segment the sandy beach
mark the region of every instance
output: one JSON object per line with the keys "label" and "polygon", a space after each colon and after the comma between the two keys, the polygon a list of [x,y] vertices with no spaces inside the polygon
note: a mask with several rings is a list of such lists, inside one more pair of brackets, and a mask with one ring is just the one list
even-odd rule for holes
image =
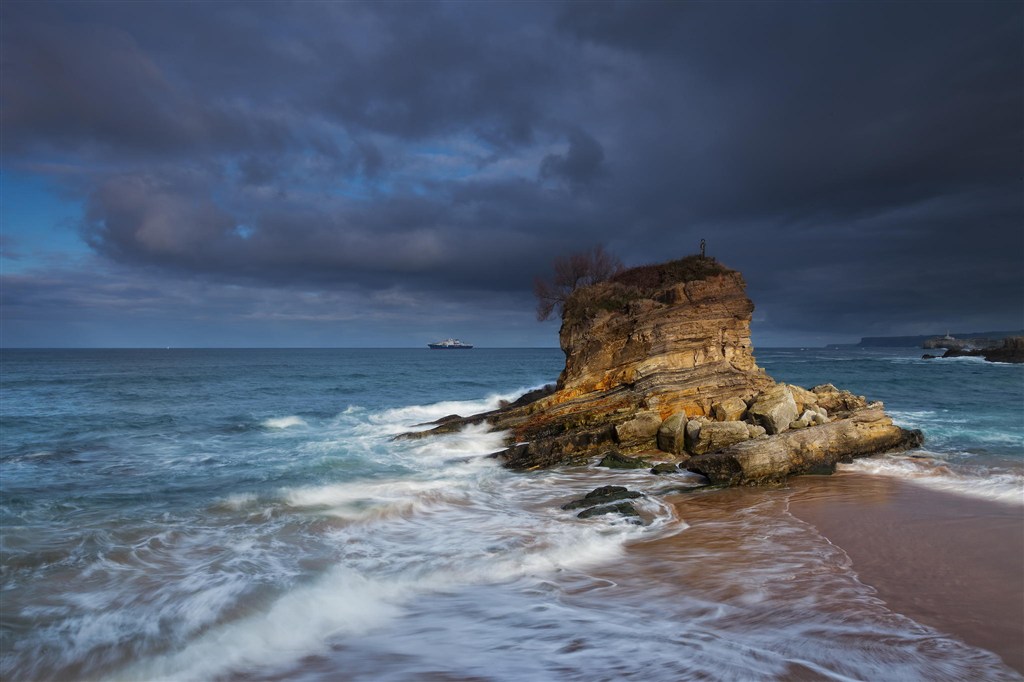
{"label": "sandy beach", "polygon": [[790,513],[816,527],[818,531],[848,554],[861,581],[871,586],[892,609],[968,643],[995,652],[1011,667],[1024,674],[1024,510],[1020,507],[929,490],[899,479],[841,472],[833,477],[798,477],[791,480]]}
{"label": "sandy beach", "polygon": [[[1024,522],[1020,507],[936,492],[898,479],[854,473],[794,478],[783,488],[735,488],[670,496],[676,514],[688,527],[676,535],[630,545],[628,562],[596,574],[615,583],[624,594],[640,600],[659,594],[666,609],[675,609],[671,602],[703,598],[738,610],[746,623],[775,623],[779,631],[791,629],[794,641],[813,631],[800,624],[801,612],[808,618],[850,624],[836,628],[834,671],[840,671],[852,647],[886,671],[890,632],[910,638],[901,645],[925,661],[946,647],[935,638],[945,636],[996,655],[1009,667],[997,679],[1014,679],[1024,671]],[[821,670],[806,667],[795,657],[779,679],[822,679]],[[961,673],[937,672],[940,679],[962,679]],[[680,623],[692,618],[692,611],[678,608]],[[819,650],[819,659],[829,661],[831,654]]]}

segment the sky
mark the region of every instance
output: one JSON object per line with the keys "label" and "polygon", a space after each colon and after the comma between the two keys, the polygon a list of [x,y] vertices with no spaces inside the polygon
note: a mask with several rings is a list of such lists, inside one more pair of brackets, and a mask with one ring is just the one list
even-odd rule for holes
{"label": "sky", "polygon": [[823,345],[871,336],[1024,329],[1024,9],[1014,2],[817,3],[805,2],[659,3],[17,2],[0,3],[0,340],[3,347],[418,347],[452,335],[482,347],[557,346],[558,321],[536,321],[532,280],[549,272],[554,258],[602,244],[631,266],[694,254],[703,237],[710,255],[743,273],[756,308],[752,325],[754,346]]}

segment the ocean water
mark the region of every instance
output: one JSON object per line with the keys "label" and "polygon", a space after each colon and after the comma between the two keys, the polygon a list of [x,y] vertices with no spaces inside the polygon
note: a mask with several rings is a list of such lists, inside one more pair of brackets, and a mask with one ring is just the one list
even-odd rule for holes
{"label": "ocean water", "polygon": [[[501,448],[502,436],[476,428],[432,439],[392,441],[394,435],[441,416],[480,412],[556,378],[564,360],[559,350],[293,350],[5,350],[0,357],[0,677],[6,680],[334,680],[1021,679],[995,656],[891,611],[857,576],[844,553],[786,512],[784,499],[767,495],[755,505],[735,506],[709,492],[701,515],[702,543],[657,566],[632,566],[636,542],[685,541],[696,518],[679,518],[662,477],[578,468],[526,473],[507,472],[485,455]],[[899,424],[924,430],[928,442],[921,452],[857,461],[850,469],[1024,508],[1024,368],[969,359],[921,361],[917,349],[838,350],[760,350],[757,361],[777,379],[808,386],[827,381],[885,402]],[[559,505],[605,483],[623,483],[648,494],[639,504],[645,526],[610,517],[580,520]],[[698,482],[681,475],[675,485]]]}

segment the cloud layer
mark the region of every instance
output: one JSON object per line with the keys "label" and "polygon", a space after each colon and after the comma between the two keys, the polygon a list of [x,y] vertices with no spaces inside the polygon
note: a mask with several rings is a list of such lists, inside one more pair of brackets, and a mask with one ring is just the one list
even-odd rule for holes
{"label": "cloud layer", "polygon": [[[378,343],[394,332],[375,316],[390,301],[396,316],[417,321],[425,300],[473,313],[483,335],[528,320],[530,282],[559,254],[603,242],[630,264],[662,260],[693,252],[703,236],[714,256],[744,271],[759,309],[756,327],[769,342],[933,331],[951,326],[1024,327],[1024,208],[1021,201],[1022,13],[1013,3],[874,4],[468,3],[121,3],[7,4],[2,7],[4,173],[44,178],[64,200],[81,206],[80,233],[92,257],[21,270],[5,283],[7,344],[59,326],[75,315],[49,300],[74,298],[89,281],[77,267],[132,285],[100,298],[94,319],[119,319],[158,282],[155,310],[200,285],[225,307],[190,298],[195,342],[203,344],[204,316],[252,320],[293,298],[311,323],[355,319],[379,326]],[[550,328],[505,333],[530,343],[554,343]],[[42,226],[6,223],[5,239]]]}

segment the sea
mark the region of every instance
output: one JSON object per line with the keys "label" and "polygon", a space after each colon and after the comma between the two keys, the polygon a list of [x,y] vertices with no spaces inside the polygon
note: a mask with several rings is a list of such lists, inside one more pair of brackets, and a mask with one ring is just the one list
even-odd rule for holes
{"label": "sea", "polygon": [[[892,611],[859,576],[845,553],[766,496],[763,506],[717,508],[715,491],[701,492],[705,542],[656,565],[642,565],[644,543],[671,541],[685,548],[694,519],[683,518],[670,502],[680,489],[700,484],[696,475],[661,476],[578,467],[524,473],[507,471],[488,455],[502,448],[503,435],[475,426],[455,434],[415,440],[393,438],[446,415],[479,413],[556,379],[565,359],[559,349],[485,349],[438,351],[423,349],[280,349],[2,350],[0,366],[0,676],[4,680],[768,680],[772,679],[883,680],[1023,679],[993,654]],[[757,362],[778,380],[808,387],[827,382],[883,402],[898,424],[925,432],[926,445],[918,452],[861,459],[845,469],[1024,509],[1024,366],[987,363],[977,358],[922,360],[920,349],[760,349]],[[641,491],[641,525],[613,515],[581,520],[560,505],[611,482]]]}

